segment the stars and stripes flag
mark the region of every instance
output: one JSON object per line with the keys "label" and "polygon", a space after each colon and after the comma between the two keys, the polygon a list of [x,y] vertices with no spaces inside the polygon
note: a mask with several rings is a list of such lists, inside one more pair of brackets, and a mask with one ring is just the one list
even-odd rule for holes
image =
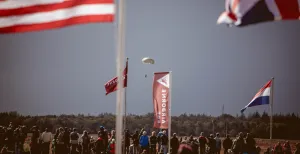
{"label": "stars and stripes flag", "polygon": [[114,0],[0,0],[0,33],[11,33],[24,32],[37,31],[64,27],[78,24],[82,24],[100,22],[113,22],[114,18],[115,10]]}
{"label": "stars and stripes flag", "polygon": [[286,20],[299,20],[300,14],[300,0],[225,0],[225,12],[221,14],[217,22],[219,24],[226,24],[232,26],[237,26],[239,27],[271,21]]}
{"label": "stars and stripes flag", "polygon": [[265,105],[270,104],[271,87],[273,83],[272,84],[273,79],[269,81],[256,93],[256,94],[252,100],[251,100],[249,104],[247,104],[242,110],[241,108],[241,113],[242,113],[249,107],[251,107],[261,105]]}

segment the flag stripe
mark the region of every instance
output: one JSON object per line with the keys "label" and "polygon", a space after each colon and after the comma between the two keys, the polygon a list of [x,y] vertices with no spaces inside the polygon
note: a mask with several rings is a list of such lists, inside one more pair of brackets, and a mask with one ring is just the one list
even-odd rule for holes
{"label": "flag stripe", "polygon": [[[2,1],[0,0],[0,10],[7,9],[11,9],[24,8],[39,5],[48,5],[60,3],[73,3],[77,2],[84,3],[89,0],[4,0]],[[96,3],[114,3],[114,0],[91,0],[94,1]]]}
{"label": "flag stripe", "polygon": [[17,8],[26,7],[37,5],[41,5],[52,4],[64,2],[66,0],[4,0],[1,2],[0,0],[0,9],[13,9]]}
{"label": "flag stripe", "polygon": [[235,11],[239,5],[240,1],[241,0],[233,0],[232,5],[232,11],[235,12]]}
{"label": "flag stripe", "polygon": [[0,33],[22,32],[42,30],[57,28],[79,24],[99,22],[113,22],[114,18],[115,10],[114,0],[37,0],[12,0],[8,1],[0,2]]}
{"label": "flag stripe", "polygon": [[98,22],[112,22],[114,18],[114,16],[112,15],[91,15],[89,16],[83,16],[75,17],[64,20],[55,21],[51,22],[37,24],[23,25],[18,25],[2,28],[0,28],[0,33],[8,33],[21,32],[34,31],[38,31],[47,29],[51,29],[60,28],[73,25],[76,24],[93,23]]}
{"label": "flag stripe", "polygon": [[[19,27],[17,31],[19,32],[19,30],[24,31],[26,28],[28,31],[28,27],[24,28],[20,28],[23,26],[35,26],[36,28],[32,27],[31,29],[37,29],[40,24],[40,30],[46,27],[56,27],[54,28],[70,25],[77,23],[92,22],[112,22],[113,20],[114,8],[113,4],[92,4],[88,5],[82,5],[71,8],[65,9],[55,10],[55,11],[39,13],[27,15],[12,17],[5,17],[0,18],[0,28],[4,30],[4,31],[11,28],[15,27]],[[48,25],[42,26],[47,23],[52,25]],[[82,19],[85,17],[87,19]]]}
{"label": "flag stripe", "polygon": [[40,5],[35,5],[23,7],[20,7],[12,9],[3,8],[2,10],[0,7],[0,17],[7,16],[11,16],[11,15],[15,16],[29,14],[34,13],[38,13],[54,11],[56,10],[69,8],[74,7],[81,5],[92,4],[106,4],[110,5],[114,3],[113,2],[112,0],[86,0],[76,1],[72,0],[70,1],[66,1],[59,3],[50,4],[44,5],[46,4]]}
{"label": "flag stripe", "polygon": [[255,99],[260,96],[263,96],[261,95],[265,92],[263,91],[266,91],[266,89],[270,89],[268,90],[269,92],[269,96],[270,94],[271,81],[272,83],[271,79],[266,85],[263,85],[265,86],[261,88],[254,97],[251,101],[251,102]]}
{"label": "flag stripe", "polygon": [[269,96],[262,96],[264,97],[259,97],[257,98],[248,105],[247,106],[247,107],[251,107],[260,105],[264,105],[269,104]]}
{"label": "flag stripe", "polygon": [[289,19],[299,19],[299,7],[298,0],[275,0],[276,3],[278,7],[281,14],[282,19],[288,20]]}

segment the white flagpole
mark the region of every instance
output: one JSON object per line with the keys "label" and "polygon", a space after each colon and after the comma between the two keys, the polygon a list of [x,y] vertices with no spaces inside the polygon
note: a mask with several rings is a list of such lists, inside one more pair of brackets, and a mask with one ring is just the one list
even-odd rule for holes
{"label": "white flagpole", "polygon": [[119,0],[118,7],[118,20],[117,27],[118,25],[117,45],[117,57],[116,64],[118,80],[118,88],[116,98],[116,152],[117,154],[121,154],[122,152],[122,146],[123,118],[123,111],[124,93],[123,84],[121,84],[123,80],[123,68],[124,60],[125,40],[125,0]]}
{"label": "white flagpole", "polygon": [[169,107],[169,117],[168,126],[169,124],[168,129],[168,136],[169,140],[167,141],[169,141],[168,146],[168,153],[170,154],[171,144],[171,122],[172,124],[171,115],[172,117],[171,112],[171,106],[172,90],[172,71],[170,71],[169,74],[169,105],[168,103]]}
{"label": "white flagpole", "polygon": [[273,128],[273,101],[274,87],[274,78],[273,76],[271,84],[270,99],[270,145],[272,148],[272,142],[273,136],[272,137],[273,132],[272,134]]}

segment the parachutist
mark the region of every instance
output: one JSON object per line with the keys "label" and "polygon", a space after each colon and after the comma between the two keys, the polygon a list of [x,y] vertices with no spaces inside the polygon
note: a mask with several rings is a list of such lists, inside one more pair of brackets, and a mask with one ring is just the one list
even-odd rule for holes
{"label": "parachutist", "polygon": [[147,78],[147,74],[145,74],[145,78]]}

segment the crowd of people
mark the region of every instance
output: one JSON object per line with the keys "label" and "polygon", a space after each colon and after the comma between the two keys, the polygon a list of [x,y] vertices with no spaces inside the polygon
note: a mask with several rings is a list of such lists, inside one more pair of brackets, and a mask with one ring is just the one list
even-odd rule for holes
{"label": "crowd of people", "polygon": [[[115,154],[115,130],[108,131],[101,125],[96,138],[84,130],[82,135],[79,135],[76,128],[59,128],[53,135],[47,128],[42,132],[35,126],[28,130],[26,126],[20,126],[14,127],[11,122],[8,127],[0,126],[0,144],[1,154],[64,154]],[[167,154],[170,148],[171,154],[220,154],[222,150],[224,154],[242,154],[246,153],[251,154],[257,154],[261,153],[261,149],[256,145],[256,141],[251,134],[247,134],[239,133],[237,137],[232,140],[228,135],[222,141],[218,133],[207,136],[202,132],[199,137],[191,136],[178,138],[175,132],[170,138],[170,147],[169,146],[169,138],[165,129],[157,133],[154,131],[149,134],[143,128],[139,131],[135,131],[132,135],[129,130],[125,130],[122,149],[124,154]],[[293,153],[291,146],[287,140],[286,144],[278,143],[272,148],[267,149],[264,153],[283,154],[300,154],[300,145],[296,144],[296,149]],[[25,142],[29,137],[29,146]]]}

